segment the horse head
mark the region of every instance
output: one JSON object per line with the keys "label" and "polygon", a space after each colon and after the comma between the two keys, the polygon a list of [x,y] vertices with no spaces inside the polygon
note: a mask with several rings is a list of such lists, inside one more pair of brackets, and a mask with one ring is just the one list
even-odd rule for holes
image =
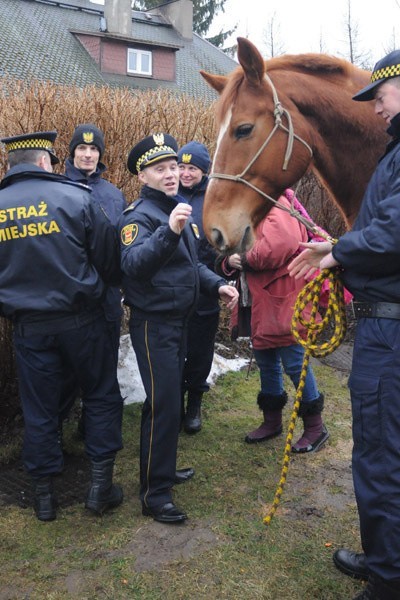
{"label": "horse head", "polygon": [[[368,180],[376,163],[378,149],[383,149],[382,125],[378,124],[370,103],[357,103],[351,100],[353,94],[367,83],[368,73],[340,59],[314,54],[280,57],[265,62],[255,46],[246,38],[238,38],[238,59],[240,66],[227,76],[214,75],[201,71],[201,75],[220,95],[215,112],[218,134],[212,170],[204,204],[203,225],[208,239],[222,253],[244,252],[251,247],[254,237],[254,229],[286,189],[297,183],[310,167],[317,171],[349,221],[358,207]],[[340,176],[348,167],[347,163],[356,157],[358,145],[372,156],[360,156],[360,172],[345,181]],[[345,119],[336,104],[339,97],[343,97]],[[346,203],[350,193],[354,205],[347,207]],[[333,156],[332,146],[337,143],[337,156]],[[371,126],[380,131],[371,135]],[[364,180],[356,187],[361,176]]]}

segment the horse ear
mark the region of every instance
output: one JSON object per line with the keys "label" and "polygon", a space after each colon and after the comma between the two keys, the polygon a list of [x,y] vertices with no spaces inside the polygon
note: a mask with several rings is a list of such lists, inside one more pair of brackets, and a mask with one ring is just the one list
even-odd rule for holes
{"label": "horse ear", "polygon": [[265,63],[263,58],[257,48],[247,38],[237,37],[238,45],[238,49],[237,53],[239,62],[243,69],[245,75],[249,82],[256,85],[260,84],[265,74]]}
{"label": "horse ear", "polygon": [[227,84],[228,78],[224,76],[214,75],[209,73],[202,70],[200,70],[200,73],[207,83],[220,94],[221,94]]}

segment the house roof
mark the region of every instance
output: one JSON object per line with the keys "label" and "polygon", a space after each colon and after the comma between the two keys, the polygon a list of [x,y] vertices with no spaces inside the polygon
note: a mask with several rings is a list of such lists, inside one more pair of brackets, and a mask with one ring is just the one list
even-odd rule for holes
{"label": "house roof", "polygon": [[108,85],[147,89],[163,87],[180,91],[192,96],[211,100],[215,99],[215,94],[199,74],[200,69],[219,74],[227,74],[237,66],[236,62],[220,50],[193,32],[193,40],[185,40],[161,15],[150,12],[132,11],[132,41],[166,47],[176,50],[176,82],[155,80],[100,72],[99,67],[73,33],[83,33],[110,36],[100,31],[100,19],[104,14],[104,6],[84,0],[0,0],[0,75],[8,74],[18,79],[29,79],[50,80],[58,84],[89,85]]}

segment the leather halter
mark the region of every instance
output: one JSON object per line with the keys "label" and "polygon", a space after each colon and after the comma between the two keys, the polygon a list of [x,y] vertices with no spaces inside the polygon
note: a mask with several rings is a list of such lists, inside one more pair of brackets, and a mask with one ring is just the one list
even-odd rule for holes
{"label": "leather halter", "polygon": [[[288,212],[306,226],[308,230],[319,233],[319,230],[313,222],[307,219],[296,210],[293,205],[289,208],[267,194],[248,180],[244,178],[248,171],[267,146],[276,132],[280,129],[284,131],[288,134],[288,141],[282,167],[283,171],[287,170],[289,161],[292,155],[294,139],[296,139],[300,142],[309,150],[312,159],[313,153],[312,149],[308,143],[294,132],[294,130],[291,116],[288,110],[284,108],[280,102],[275,86],[269,76],[265,73],[265,77],[271,87],[274,104],[274,115],[275,123],[273,128],[259,149],[241,173],[236,175],[217,173],[209,173],[209,179],[223,179],[241,183],[251,188],[276,206]],[[285,116],[288,124],[287,128],[283,123],[281,118]]]}

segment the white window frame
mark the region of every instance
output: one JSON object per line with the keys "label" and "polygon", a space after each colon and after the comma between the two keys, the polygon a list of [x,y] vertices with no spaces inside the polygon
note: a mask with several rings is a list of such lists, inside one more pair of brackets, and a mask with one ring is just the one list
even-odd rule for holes
{"label": "white window frame", "polygon": [[[152,52],[133,48],[128,48],[127,57],[127,70],[128,74],[137,74],[141,75],[152,76]],[[136,56],[136,63],[138,68],[135,70],[129,68],[129,63],[130,55],[134,53]],[[144,70],[142,67],[142,59],[145,55],[149,60],[149,70]]]}

